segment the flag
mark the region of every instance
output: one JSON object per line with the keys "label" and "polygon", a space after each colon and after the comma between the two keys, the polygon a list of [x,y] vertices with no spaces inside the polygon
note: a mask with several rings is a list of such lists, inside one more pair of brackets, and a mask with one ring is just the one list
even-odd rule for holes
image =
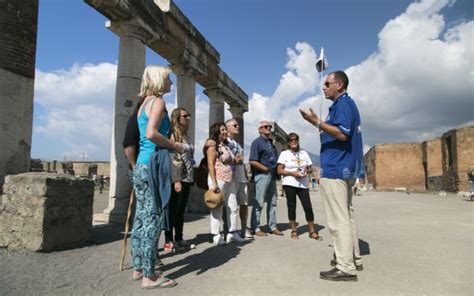
{"label": "flag", "polygon": [[324,55],[324,50],[322,47],[321,50],[319,58],[316,63],[316,65],[315,65],[318,72],[320,73],[326,69],[327,69],[328,65],[328,63],[326,57]]}
{"label": "flag", "polygon": [[168,12],[170,9],[170,4],[171,0],[154,0],[154,3],[164,12]]}

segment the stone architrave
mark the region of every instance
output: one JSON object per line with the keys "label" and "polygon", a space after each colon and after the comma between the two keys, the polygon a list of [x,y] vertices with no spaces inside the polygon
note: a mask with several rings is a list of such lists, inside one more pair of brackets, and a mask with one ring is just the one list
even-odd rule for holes
{"label": "stone architrave", "polygon": [[244,146],[244,122],[243,115],[245,111],[244,107],[239,105],[230,105],[229,108],[230,113],[231,111],[232,116],[237,122],[239,125],[239,134],[236,138],[236,140],[243,148]]}
{"label": "stone architrave", "polygon": [[34,81],[38,15],[38,0],[6,0],[0,2],[0,121],[0,176],[0,190],[6,175],[28,172],[30,168],[30,155],[32,134]]}
{"label": "stone architrave", "polygon": [[114,112],[110,166],[110,179],[109,200],[108,207],[104,210],[103,214],[98,214],[94,218],[99,221],[124,223],[128,206],[131,189],[131,185],[128,176],[128,163],[122,146],[122,142],[126,127],[126,124],[134,109],[138,100],[138,95],[145,64],[146,53],[144,42],[146,35],[140,27],[132,22],[123,22],[115,23],[107,22],[106,26],[120,36],[120,42]]}
{"label": "stone architrave", "polygon": [[207,89],[203,92],[208,96],[209,100],[209,126],[213,125],[215,123],[224,121],[225,104],[224,98],[219,88],[210,88],[212,89]]}
{"label": "stone architrave", "polygon": [[[189,112],[191,116],[191,120],[190,125],[188,131],[188,135],[193,146],[195,142],[195,131],[196,109],[196,83],[191,70],[186,66],[182,64],[175,64],[171,66],[173,72],[177,75],[176,90],[176,99],[175,97],[176,106],[184,108]],[[171,115],[171,110],[169,110],[169,111]]]}

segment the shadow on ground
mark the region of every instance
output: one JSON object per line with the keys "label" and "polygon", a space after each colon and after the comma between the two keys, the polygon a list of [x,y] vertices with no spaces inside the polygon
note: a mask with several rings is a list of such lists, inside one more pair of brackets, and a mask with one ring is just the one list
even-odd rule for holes
{"label": "shadow on ground", "polygon": [[99,245],[111,243],[120,240],[124,239],[124,225],[116,224],[108,224],[104,225],[99,225],[93,226],[92,233],[92,239],[88,245]]}
{"label": "shadow on ground", "polygon": [[225,264],[226,263],[239,255],[241,251],[241,247],[247,243],[237,244],[232,243],[227,245],[224,247],[220,246],[216,246],[205,249],[203,252],[191,255],[172,263],[164,265],[161,269],[163,272],[177,268],[179,269],[167,275],[168,278],[177,279],[191,273],[195,273],[199,275]]}

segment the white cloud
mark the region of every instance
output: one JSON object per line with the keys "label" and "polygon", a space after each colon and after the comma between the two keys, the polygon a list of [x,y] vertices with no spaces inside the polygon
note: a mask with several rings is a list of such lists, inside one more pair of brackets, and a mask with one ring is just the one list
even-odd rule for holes
{"label": "white cloud", "polygon": [[[362,116],[365,146],[365,150],[376,143],[385,142],[420,141],[437,137],[447,130],[463,125],[473,124],[474,120],[473,83],[474,71],[472,67],[474,22],[459,21],[453,27],[447,28],[440,10],[455,3],[450,0],[426,0],[409,5],[405,12],[387,23],[378,36],[379,40],[378,50],[361,63],[346,70],[350,78],[349,94],[356,100]],[[314,65],[316,55],[313,48],[305,43],[296,43],[296,50],[287,49],[288,59],[286,66],[288,71],[282,75],[276,91],[270,96],[254,93],[249,100],[249,111],[246,115],[246,142],[248,146],[257,135],[256,127],[259,120],[266,118],[277,121],[287,132],[298,131],[303,145],[310,152],[319,153],[319,138],[312,127],[302,120],[297,111],[300,106],[307,110],[310,106],[319,114],[321,99],[321,94],[316,95],[316,88],[319,82]],[[325,102],[323,109],[324,118],[330,102]],[[310,94],[309,98],[303,100],[299,99],[305,93]]]}
{"label": "white cloud", "polygon": [[[34,133],[49,140],[56,146],[60,146],[60,155],[49,156],[55,158],[77,159],[84,153],[85,159],[95,159],[106,160],[110,158],[110,152],[113,110],[117,66],[108,62],[95,65],[90,64],[82,65],[74,65],[70,69],[50,72],[36,71],[35,88],[35,102],[41,107],[42,113],[37,115],[37,123],[34,128]],[[33,141],[33,148],[41,156],[48,152],[48,147],[34,147],[35,143]]]}
{"label": "white cloud", "polygon": [[[473,88],[473,21],[458,21],[448,28],[440,11],[453,4],[452,0],[425,0],[409,5],[405,12],[388,22],[379,34],[378,49],[365,60],[346,70],[350,78],[349,92],[358,104],[362,116],[365,150],[371,145],[382,142],[419,141],[436,137],[451,128],[474,123]],[[112,119],[117,65],[104,63],[96,65],[74,65],[71,69],[52,72],[37,71],[35,85],[35,100],[43,111],[34,129],[35,133],[61,141],[65,147],[62,153],[78,155],[83,152],[93,159],[109,159]],[[323,99],[317,89],[320,81],[314,65],[317,58],[314,48],[305,42],[297,42],[295,47],[287,49],[286,73],[282,73],[279,83],[272,95],[253,93],[249,100],[249,112],[245,113],[245,142],[247,147],[258,135],[257,127],[260,120],[267,119],[275,121],[287,132],[295,131],[300,134],[302,147],[314,153],[319,153],[319,138],[316,129],[301,119],[298,109],[311,107],[319,114],[321,101],[325,101],[323,111],[323,118],[330,103]],[[196,155],[199,161],[201,148],[208,133],[209,102],[205,96],[199,94],[196,99]],[[168,109],[172,110],[174,104],[168,104]],[[230,118],[230,113],[226,111],[226,118]]]}
{"label": "white cloud", "polygon": [[[294,49],[288,47],[287,52],[288,59],[286,65],[287,72],[283,73],[275,91],[271,96],[267,96],[257,93],[253,93],[249,100],[249,111],[244,114],[245,124],[245,142],[247,147],[258,135],[257,125],[262,119],[266,119],[277,122],[286,132],[296,132],[300,135],[301,143],[306,149],[312,152],[317,153],[319,149],[316,145],[315,139],[319,144],[319,138],[315,134],[315,129],[309,124],[302,119],[298,110],[301,106],[307,109],[311,107],[319,106],[319,98],[314,96],[319,80],[317,72],[314,66],[317,58],[314,48],[304,42],[297,42]],[[305,95],[311,96],[305,99],[300,99]]]}
{"label": "white cloud", "polygon": [[379,50],[359,64],[346,69],[351,81],[349,91],[357,101],[362,116],[365,142],[370,145],[383,142],[421,141],[439,136],[444,132],[455,127],[472,123],[474,116],[473,89],[473,70],[472,65],[473,51],[472,34],[474,27],[473,21],[459,23],[448,29],[439,11],[454,2],[446,0],[427,0],[410,4],[405,12],[387,23],[379,34]]}

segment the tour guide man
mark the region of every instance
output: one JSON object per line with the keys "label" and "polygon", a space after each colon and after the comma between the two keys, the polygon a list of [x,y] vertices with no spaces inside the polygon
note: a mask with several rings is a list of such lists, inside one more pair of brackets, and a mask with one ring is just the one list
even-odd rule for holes
{"label": "tour guide man", "polygon": [[331,270],[319,273],[322,279],[337,281],[357,281],[356,270],[363,270],[362,261],[358,245],[358,228],[354,216],[354,210],[352,204],[352,187],[357,177],[363,177],[364,173],[362,139],[360,126],[361,122],[358,109],[354,101],[347,93],[349,81],[347,75],[342,71],[336,71],[327,76],[323,86],[323,91],[326,98],[333,101],[325,122],[319,119],[311,108],[308,112],[300,109],[303,118],[318,128],[321,133],[321,150],[320,154],[321,170],[320,181],[323,205],[327,220],[327,225],[334,242],[335,260],[331,260],[331,265],[336,267]]}

